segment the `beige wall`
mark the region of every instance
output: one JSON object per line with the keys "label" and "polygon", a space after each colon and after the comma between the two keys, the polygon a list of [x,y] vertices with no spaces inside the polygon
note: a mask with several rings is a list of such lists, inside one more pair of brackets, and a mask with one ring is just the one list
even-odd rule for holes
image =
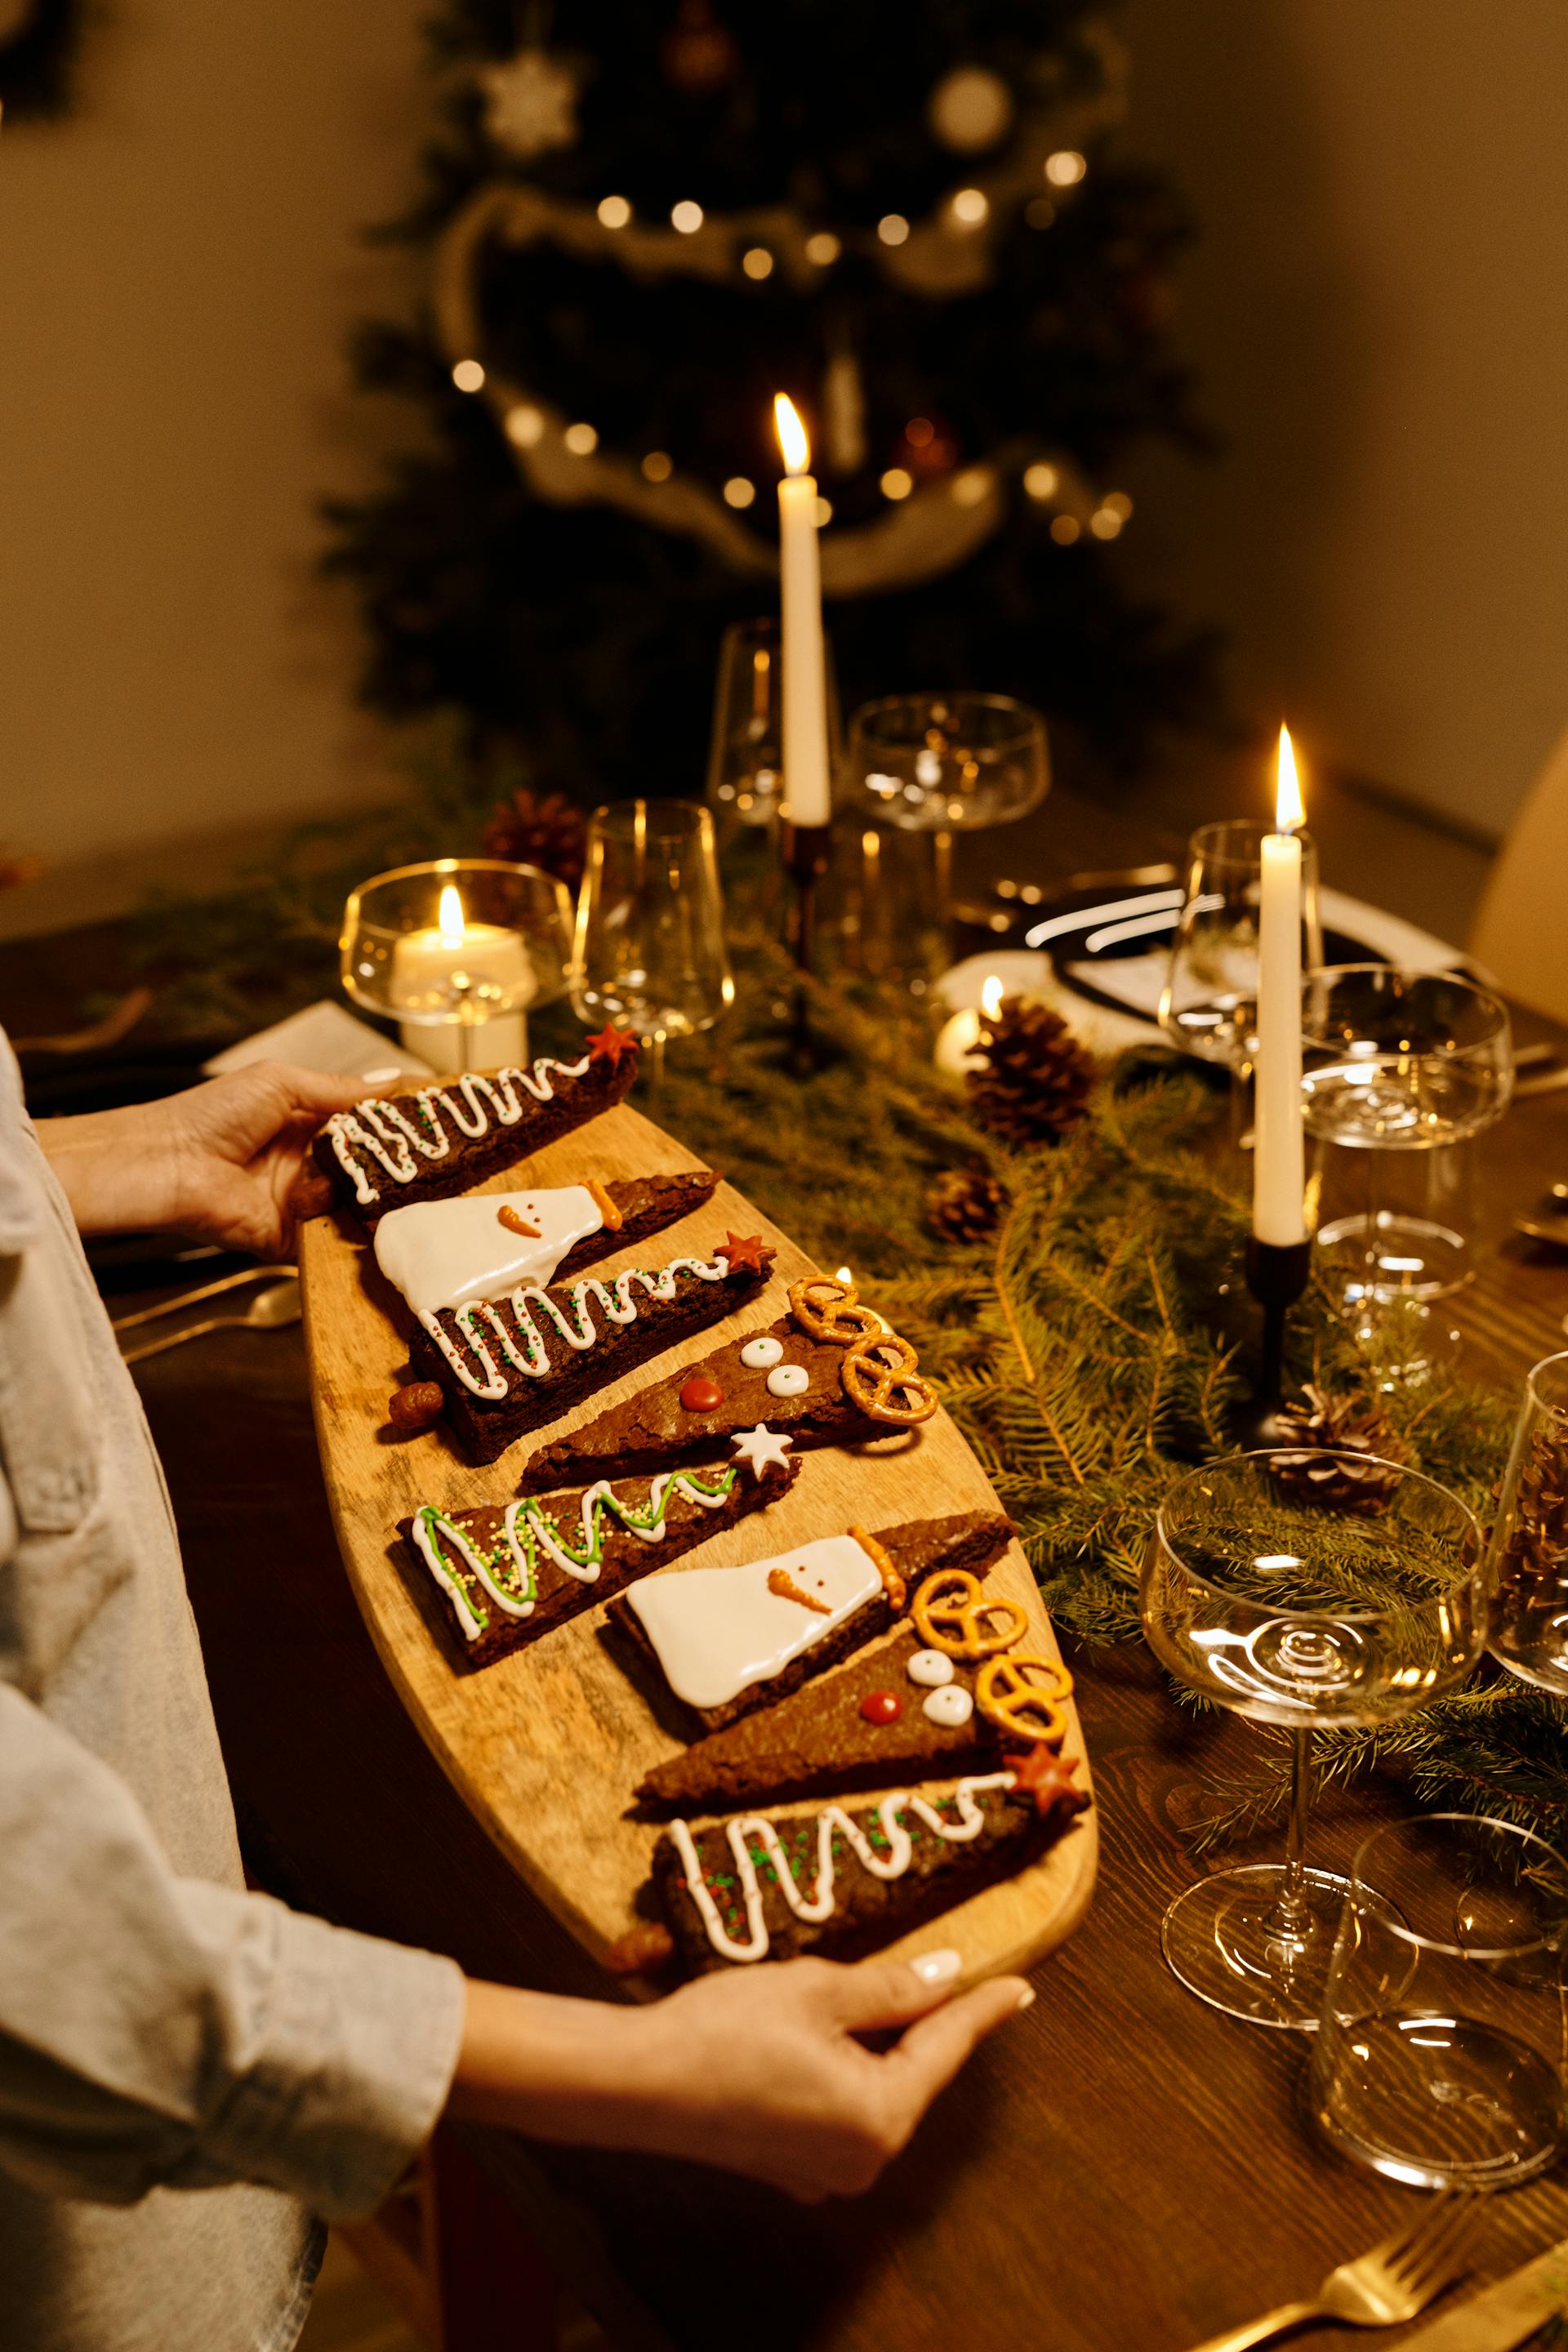
{"label": "beige wall", "polygon": [[1260,717],[1288,711],[1308,738],[1352,769],[1485,828],[1500,828],[1568,719],[1568,5],[1546,0],[1132,0],[1124,20],[1133,56],[1133,130],[1142,146],[1175,163],[1204,223],[1204,244],[1188,268],[1183,330],[1231,451],[1222,467],[1193,487],[1151,470],[1136,526],[1146,564],[1188,610],[1215,612],[1235,630],[1237,681]]}
{"label": "beige wall", "polygon": [[87,40],[79,110],[56,126],[7,125],[0,138],[0,845],[59,860],[307,810],[385,789],[383,744],[350,705],[355,635],[347,600],[312,579],[317,499],[363,478],[364,423],[349,403],[342,345],[347,321],[398,294],[403,263],[364,254],[357,232],[407,199],[425,84],[416,70],[419,0],[117,0]]}

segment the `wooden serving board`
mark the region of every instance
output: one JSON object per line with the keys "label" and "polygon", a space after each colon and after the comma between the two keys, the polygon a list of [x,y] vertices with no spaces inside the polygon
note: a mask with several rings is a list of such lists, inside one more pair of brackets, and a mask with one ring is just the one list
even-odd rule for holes
{"label": "wooden serving board", "polygon": [[[359,1604],[382,1660],[422,1736],[461,1797],[532,1890],[596,1958],[633,1924],[658,1827],[623,1818],[634,1786],[647,1769],[679,1750],[600,1638],[601,1605],[485,1669],[456,1673],[423,1618],[399,1559],[396,1523],[427,1502],[446,1509],[510,1499],[529,1451],[656,1378],[785,1311],[785,1285],[817,1268],[739,1192],[722,1184],[706,1209],[590,1270],[599,1276],[711,1248],[726,1231],[760,1232],[778,1249],[771,1285],[731,1318],[625,1377],[482,1469],[461,1464],[437,1431],[402,1439],[387,1427],[387,1400],[405,1372],[404,1302],[383,1282],[371,1248],[346,1219],[316,1218],[302,1228],[299,1254],[318,1443],[339,1543]],[[992,1486],[945,1412],[914,1433],[897,1433],[868,1448],[807,1451],[789,1497],[685,1554],[664,1572],[769,1555],[858,1521],[871,1528],[997,1505]],[[1023,1874],[988,1887],[892,1948],[917,1950],[952,1942],[963,1953],[967,1979],[1028,1966],[1070,1934],[1087,1910],[1096,1873],[1097,1832],[1091,1809],[1053,1850]],[[608,1180],[699,1167],[703,1163],[668,1135],[624,1105],[490,1181],[488,1191]],[[987,1582],[1028,1610],[1032,1647],[1056,1655],[1055,1639],[1022,1550],[1014,1543]],[[1089,1786],[1081,1734],[1074,1713],[1066,1748]],[[769,1808],[779,1816],[816,1808],[800,1803]]]}

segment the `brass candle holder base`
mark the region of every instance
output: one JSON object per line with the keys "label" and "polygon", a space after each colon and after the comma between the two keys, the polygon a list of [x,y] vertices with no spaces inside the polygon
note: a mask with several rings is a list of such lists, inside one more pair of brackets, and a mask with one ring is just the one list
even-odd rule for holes
{"label": "brass candle holder base", "polygon": [[1290,1245],[1265,1244],[1253,1235],[1248,1241],[1246,1264],[1247,1287],[1263,1310],[1262,1347],[1252,1394],[1233,1415],[1233,1429],[1244,1449],[1264,1448],[1280,1442],[1283,1433],[1279,1421],[1283,1402],[1283,1353],[1288,1310],[1305,1292],[1310,1274],[1310,1239]]}
{"label": "brass candle holder base", "polygon": [[[779,829],[784,866],[795,887],[790,944],[799,972],[808,975],[814,968],[816,934],[817,888],[829,867],[832,840],[831,824],[797,825],[785,819]],[[795,988],[785,1065],[793,1075],[803,1077],[815,1074],[830,1056],[826,1043],[811,1027],[807,990],[803,980]]]}

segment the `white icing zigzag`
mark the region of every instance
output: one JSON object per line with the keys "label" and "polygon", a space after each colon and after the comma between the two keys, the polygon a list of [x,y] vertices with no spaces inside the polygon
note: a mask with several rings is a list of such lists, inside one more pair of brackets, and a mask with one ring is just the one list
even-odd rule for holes
{"label": "white icing zigzag", "polygon": [[834,1914],[837,1869],[832,1845],[836,1834],[843,1837],[863,1867],[876,1877],[890,1881],[905,1874],[912,1855],[912,1842],[898,1813],[911,1811],[931,1832],[948,1843],[967,1843],[984,1827],[984,1812],[973,1801],[978,1794],[1012,1788],[1016,1775],[1006,1771],[961,1780],[949,1801],[957,1807],[958,1822],[949,1822],[921,1797],[900,1790],[882,1798],[876,1811],[887,1851],[879,1854],[858,1822],[837,1804],[828,1806],[817,1817],[816,1868],[810,1897],[797,1885],[773,1822],[756,1814],[733,1819],[725,1826],[748,1920],[748,1940],[742,1944],[728,1934],[705,1879],[695,1842],[685,1820],[673,1822],[669,1832],[684,1869],[686,1889],[696,1904],[713,1948],[729,1960],[752,1963],[766,1958],[770,1946],[757,1871],[751,1851],[752,1838],[763,1848],[781,1892],[797,1918],[818,1925]]}
{"label": "white icing zigzag", "polygon": [[418,1107],[419,1123],[410,1119],[395,1102],[372,1097],[328,1119],[325,1129],[339,1163],[353,1183],[358,1203],[370,1206],[381,1194],[351,1146],[367,1152],[395,1183],[409,1184],[421,1173],[416,1153],[430,1161],[448,1156],[452,1142],[442,1128],[439,1113],[445,1109],[461,1136],[475,1141],[488,1131],[492,1117],[502,1128],[517,1125],[526,1108],[517,1090],[520,1087],[539,1104],[555,1098],[550,1073],[574,1078],[586,1074],[593,1057],[586,1055],[570,1065],[547,1056],[535,1059],[531,1071],[513,1066],[500,1070],[494,1080],[477,1073],[464,1074],[453,1090],[432,1087],[419,1090],[413,1098]]}
{"label": "white icing zigzag", "polygon": [[521,1350],[498,1310],[499,1303],[485,1302],[458,1308],[453,1320],[482,1369],[483,1378],[472,1370],[434,1313],[423,1313],[417,1319],[436,1342],[457,1377],[474,1395],[497,1402],[510,1394],[510,1384],[479,1325],[485,1324],[508,1364],[529,1378],[543,1378],[552,1368],[534,1307],[542,1307],[568,1345],[580,1352],[593,1347],[602,1336],[584,1303],[590,1297],[597,1300],[607,1324],[626,1325],[636,1320],[639,1309],[630,1295],[633,1285],[664,1304],[675,1298],[678,1275],[684,1270],[701,1281],[717,1282],[728,1278],[728,1259],[721,1255],[710,1261],[683,1256],[655,1271],[629,1268],[607,1286],[595,1277],[582,1277],[566,1288],[569,1314],[548,1290],[532,1283],[513,1290],[509,1301],[521,1340]]}

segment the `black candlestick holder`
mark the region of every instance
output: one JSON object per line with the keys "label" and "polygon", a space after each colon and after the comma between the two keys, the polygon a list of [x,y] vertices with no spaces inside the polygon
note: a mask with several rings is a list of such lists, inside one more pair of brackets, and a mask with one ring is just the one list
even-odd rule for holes
{"label": "black candlestick holder", "polygon": [[[830,863],[831,825],[796,825],[786,819],[780,827],[784,866],[795,887],[793,948],[797,969],[804,976],[813,971],[816,948],[817,888]],[[797,1076],[810,1076],[823,1065],[823,1048],[810,1024],[808,992],[803,978],[795,989],[786,1066]]]}
{"label": "black candlestick holder", "polygon": [[1263,1310],[1262,1351],[1251,1397],[1237,1411],[1234,1426],[1244,1448],[1263,1448],[1281,1441],[1279,1417],[1283,1401],[1283,1358],[1287,1316],[1289,1308],[1304,1293],[1310,1277],[1311,1241],[1288,1245],[1263,1243],[1254,1235],[1248,1241],[1246,1263],[1247,1287]]}

